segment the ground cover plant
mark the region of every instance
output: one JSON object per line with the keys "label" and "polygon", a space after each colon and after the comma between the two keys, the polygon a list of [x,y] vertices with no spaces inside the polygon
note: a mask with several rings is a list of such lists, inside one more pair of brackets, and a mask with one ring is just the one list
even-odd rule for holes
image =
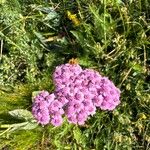
{"label": "ground cover plant", "polygon": [[[150,67],[150,3],[148,0],[131,0],[127,1],[123,0],[90,0],[54,0],[50,1],[46,0],[32,0],[28,1],[20,0],[0,0],[0,104],[0,149],[8,150],[47,149],[62,149],[89,150],[93,149],[98,150],[148,150],[150,146]],[[103,76],[108,76],[121,91],[120,105],[112,111],[105,111],[97,110],[95,115],[91,117],[84,125],[77,125],[69,124],[66,119],[60,127],[54,127],[50,125],[43,126],[35,124],[30,113],[32,108],[32,98],[37,91],[46,90],[51,93],[54,91],[54,84],[52,80],[52,74],[57,66],[68,63],[71,58],[77,58],[79,64],[83,69],[87,68],[96,70]]]}

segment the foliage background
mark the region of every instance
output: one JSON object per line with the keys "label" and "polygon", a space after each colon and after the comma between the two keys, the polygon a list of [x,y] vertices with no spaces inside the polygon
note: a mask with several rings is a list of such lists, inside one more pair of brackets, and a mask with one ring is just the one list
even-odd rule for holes
{"label": "foliage background", "polygon": [[[65,149],[86,150],[90,149],[119,150],[148,150],[150,146],[150,67],[150,2],[147,0],[131,0],[127,1],[123,0],[95,0],[91,1],[87,0],[54,0],[50,1],[36,0],[0,0],[0,80],[0,129],[0,149],[26,150],[29,149]],[[103,75],[107,76],[122,90],[121,99],[121,103],[116,110],[109,112],[98,111],[95,116],[89,119],[85,126],[80,127],[71,125],[66,122],[60,128],[55,128],[50,126],[40,127],[40,126],[35,129],[27,131],[22,130],[10,132],[7,127],[8,124],[18,123],[23,122],[8,115],[8,111],[19,108],[31,110],[31,100],[32,92],[44,89],[49,91],[53,91],[52,77],[52,73],[55,67],[60,64],[65,63],[72,57],[78,58],[79,64],[83,67],[92,68],[97,70]],[[69,16],[67,10],[71,13]]]}

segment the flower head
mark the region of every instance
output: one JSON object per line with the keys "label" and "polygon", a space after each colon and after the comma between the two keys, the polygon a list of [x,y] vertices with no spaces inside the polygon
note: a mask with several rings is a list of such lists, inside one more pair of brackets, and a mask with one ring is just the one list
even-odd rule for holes
{"label": "flower head", "polygon": [[72,64],[67,63],[59,66],[55,70],[53,75],[53,79],[55,86],[55,90],[53,94],[50,94],[46,91],[41,91],[34,99],[32,110],[32,113],[39,123],[45,125],[50,123],[55,126],[60,126],[63,122],[63,116],[65,115],[67,118],[69,123],[83,125],[89,117],[95,114],[97,109],[106,110],[111,110],[115,109],[118,104],[119,106],[120,100],[120,90],[115,86],[113,82],[106,77],[102,77],[97,71],[90,69],[82,69],[79,65],[75,63],[70,63]]}

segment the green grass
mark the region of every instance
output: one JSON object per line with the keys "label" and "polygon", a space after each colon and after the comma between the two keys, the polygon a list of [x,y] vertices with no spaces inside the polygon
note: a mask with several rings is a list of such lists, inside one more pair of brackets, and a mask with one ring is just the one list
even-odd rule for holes
{"label": "green grass", "polygon": [[[115,0],[95,0],[91,1],[87,0],[79,0],[75,1],[65,0],[57,0],[47,1],[35,0],[28,1],[18,0],[12,1],[0,0],[0,86],[0,143],[0,149],[21,150],[33,149],[34,150],[46,150],[51,149],[62,150],[66,149],[81,150],[89,150],[93,149],[98,150],[149,150],[150,144],[150,78],[150,13],[150,2],[147,0],[131,0],[127,1]],[[65,63],[72,57],[78,58],[80,65],[84,68],[92,68],[98,71],[103,75],[108,76],[121,90],[121,103],[113,112],[101,111],[97,111],[96,115],[92,117],[87,121],[85,126],[77,126],[71,125],[66,122],[60,127],[56,128],[51,126],[42,127],[40,126],[33,130],[26,131],[22,130],[11,132],[5,132],[8,128],[2,128],[3,125],[16,123],[21,121],[10,117],[7,113],[8,111],[19,108],[31,110],[31,98],[32,92],[44,89],[49,91],[53,91],[52,74],[55,67],[60,64]],[[67,10],[76,15],[76,20],[67,15]],[[74,24],[77,20],[79,24]]]}

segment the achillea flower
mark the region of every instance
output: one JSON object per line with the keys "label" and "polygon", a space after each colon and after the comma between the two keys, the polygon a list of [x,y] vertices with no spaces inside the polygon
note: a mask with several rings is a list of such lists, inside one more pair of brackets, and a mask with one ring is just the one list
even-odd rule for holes
{"label": "achillea flower", "polygon": [[52,116],[51,123],[53,125],[57,127],[58,126],[62,125],[63,121],[63,119],[61,115],[60,116],[56,115],[58,116]]}
{"label": "achillea flower", "polygon": [[32,109],[33,116],[37,119],[38,123],[43,124],[41,125],[45,125],[48,124],[50,120],[48,107],[49,105],[49,103],[46,99],[47,95],[48,97],[48,92],[46,91],[41,91],[35,98],[34,96],[34,100],[33,104]]}
{"label": "achillea flower", "polygon": [[69,123],[77,124],[78,123],[77,119],[77,115],[75,114],[73,115],[72,115],[67,118]]}
{"label": "achillea flower", "polygon": [[107,77],[103,77],[96,71],[91,69],[87,69],[83,70],[78,64],[71,63],[73,64],[64,64],[57,67],[53,74],[53,78],[55,86],[55,90],[53,94],[49,94],[47,91],[43,91],[38,94],[34,99],[35,100],[33,104],[32,111],[34,116],[40,124],[44,125],[50,123],[55,126],[60,126],[63,122],[63,114],[67,117],[69,123],[83,125],[88,118],[96,113],[96,109],[107,110],[111,110],[115,109],[120,102],[119,97],[120,99],[120,91]]}
{"label": "achillea flower", "polygon": [[[120,95],[120,89],[116,88],[112,81],[110,81],[107,77],[103,77],[96,71],[91,69],[87,69],[83,70],[79,65],[75,64],[66,64],[60,66],[56,68],[56,73],[58,68],[59,71],[61,67],[62,69],[63,74],[59,74],[56,79],[54,75],[53,78],[54,80],[57,84],[57,80],[63,80],[65,84],[65,87],[58,88],[60,87],[55,87],[60,89],[57,92],[58,95],[63,95],[64,98],[68,101],[65,105],[65,107],[67,114],[66,114],[70,120],[71,123],[72,117],[70,119],[70,115],[70,114],[74,114],[78,116],[80,112],[80,108],[79,105],[76,109],[70,104],[74,103],[79,102],[80,106],[82,103],[84,107],[84,111],[86,111],[87,116],[92,115],[96,112],[96,108],[99,108],[103,110],[112,110],[120,103],[119,99]],[[73,119],[73,122],[76,122],[75,119]]]}
{"label": "achillea flower", "polygon": [[102,95],[97,95],[99,96],[94,97],[92,101],[93,101],[94,105],[97,107],[101,107],[102,103],[104,99]]}

